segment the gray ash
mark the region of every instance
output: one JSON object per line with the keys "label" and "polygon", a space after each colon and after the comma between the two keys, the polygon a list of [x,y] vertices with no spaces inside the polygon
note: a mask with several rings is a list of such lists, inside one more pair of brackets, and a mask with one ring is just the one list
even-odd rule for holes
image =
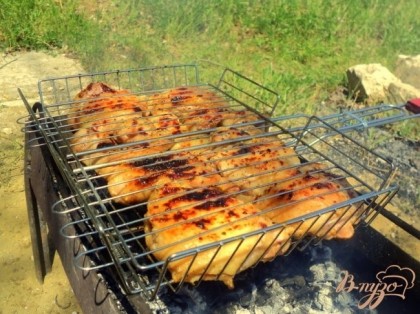
{"label": "gray ash", "polygon": [[218,282],[203,282],[197,288],[185,284],[177,294],[172,293],[167,289],[162,289],[159,300],[166,307],[157,312],[161,313],[188,314],[206,313],[231,314],[250,314],[305,313],[354,313],[358,311],[357,306],[358,300],[348,293],[337,293],[336,288],[341,278],[342,269],[334,262],[331,248],[325,245],[306,248],[304,252],[296,251],[286,257],[281,256],[272,262],[260,264],[256,267],[237,275],[235,279],[235,289],[229,290],[222,284]]}
{"label": "gray ash", "polygon": [[[394,138],[378,145],[377,146],[376,151],[386,156],[391,157],[397,168],[396,176],[393,180],[398,183],[400,187],[397,197],[392,200],[399,207],[403,209],[415,217],[415,208],[417,208],[420,197],[419,181],[420,175],[420,159],[418,158],[420,151],[420,141],[412,141],[401,138],[398,139]],[[377,131],[378,134],[384,134],[384,132]]]}

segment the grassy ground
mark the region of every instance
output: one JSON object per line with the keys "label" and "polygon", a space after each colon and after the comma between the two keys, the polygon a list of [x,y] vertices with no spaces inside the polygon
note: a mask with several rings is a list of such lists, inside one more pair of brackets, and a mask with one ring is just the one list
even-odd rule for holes
{"label": "grassy ground", "polygon": [[141,0],[119,1],[106,0],[88,1],[62,0],[0,0],[0,49],[44,49],[59,48],[75,54],[81,60],[88,71],[107,70],[121,68],[135,68],[146,65],[179,63],[200,60],[208,60],[231,67],[280,92],[282,105],[277,114],[296,112],[314,113],[314,104],[320,102],[339,85],[343,83],[345,70],[354,64],[376,62],[381,63],[392,70],[398,54],[418,54],[420,45],[420,21],[418,17],[418,0],[356,0],[352,1],[294,0],[250,0],[246,1],[234,0]]}

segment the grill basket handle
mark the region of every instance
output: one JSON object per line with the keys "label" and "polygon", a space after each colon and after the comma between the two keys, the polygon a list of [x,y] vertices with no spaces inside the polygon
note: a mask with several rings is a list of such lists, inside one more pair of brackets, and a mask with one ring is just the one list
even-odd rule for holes
{"label": "grill basket handle", "polygon": [[407,102],[405,105],[406,110],[410,111],[411,113],[418,114],[420,113],[420,98],[416,98],[408,101]]}

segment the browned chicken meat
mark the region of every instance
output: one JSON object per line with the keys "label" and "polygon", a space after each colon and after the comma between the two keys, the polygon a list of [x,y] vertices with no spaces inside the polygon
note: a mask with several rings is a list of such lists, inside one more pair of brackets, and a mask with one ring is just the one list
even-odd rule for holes
{"label": "browned chicken meat", "polygon": [[[223,179],[219,176],[217,170],[211,163],[207,163],[201,158],[186,152],[177,154],[163,155],[158,157],[142,159],[128,163],[120,164],[110,167],[106,167],[107,175],[108,190],[114,201],[123,204],[135,204],[147,201],[152,191],[166,182],[188,180],[190,187],[198,187],[203,185],[203,181],[226,188],[228,185],[223,183]],[[100,169],[96,172],[103,173],[105,169]]]}
{"label": "browned chicken meat", "polygon": [[242,127],[254,126],[255,128],[255,122],[259,121],[260,125],[263,122],[261,116],[258,115],[248,110],[233,110],[229,111],[226,111],[223,113],[224,117],[221,126],[229,127],[233,127],[233,128],[237,127],[244,128]]}
{"label": "browned chicken meat", "polygon": [[[178,117],[169,113],[151,116],[149,114],[144,96],[131,95],[127,90],[116,90],[103,83],[91,83],[75,97],[82,102],[70,110],[68,117],[68,123],[75,131],[70,141],[74,153],[79,154],[79,158],[85,165],[102,164],[119,161],[124,162],[128,157],[133,158],[150,154],[163,152],[171,148],[174,143],[172,136],[181,132],[181,126]],[[129,152],[126,147],[117,148],[119,144],[134,143]],[[94,151],[101,148],[103,151]]]}
{"label": "browned chicken meat", "polygon": [[[262,131],[258,128],[252,125],[248,126],[236,127],[220,127],[216,130],[210,134],[211,142],[218,143],[220,145],[237,143],[239,146],[241,143],[251,143],[253,138],[253,142],[258,142],[258,140],[255,136],[262,134]],[[263,143],[264,139],[260,137],[260,141]]]}
{"label": "browned chicken meat", "polygon": [[[326,167],[318,163],[312,163],[295,169],[295,173],[290,179],[274,185],[267,191],[266,199],[259,202],[256,205],[265,211],[267,216],[275,222],[280,223],[312,213],[347,201],[356,196],[354,191],[346,180],[330,173],[324,170]],[[313,218],[303,220],[295,223],[294,226],[299,226],[293,236],[296,238],[301,238],[306,235],[313,235],[327,239],[338,238],[349,238],[353,236],[354,232],[353,224],[358,220],[362,209],[355,205],[345,205],[341,209],[317,215]]]}
{"label": "browned chicken meat", "polygon": [[138,96],[133,94],[126,90],[118,90],[111,87],[106,84],[99,82],[94,83],[91,83],[76,96],[77,105],[76,103],[74,107],[72,107],[68,115],[68,125],[74,129],[77,129],[81,127],[83,123],[90,122],[107,117],[112,117],[116,111],[120,116],[125,114],[148,115],[147,110],[147,105],[144,96]]}
{"label": "browned chicken meat", "polygon": [[208,145],[211,143],[208,134],[193,134],[195,135],[188,134],[190,135],[181,136],[176,139],[174,144],[171,149],[173,151],[187,151],[195,155],[205,154],[205,152],[209,150]]}
{"label": "browned chicken meat", "polygon": [[211,159],[216,165],[221,175],[235,184],[239,185],[244,191],[255,199],[265,195],[273,183],[289,177],[295,172],[294,167],[300,164],[300,161],[293,149],[285,146],[280,140],[274,137],[260,138],[251,136],[258,134],[259,130],[256,128],[251,129],[253,132],[247,129],[243,130],[232,128],[220,130],[212,134],[213,140],[222,143],[226,143],[215,150],[215,154]]}
{"label": "browned chicken meat", "polygon": [[[262,231],[267,227],[272,225],[271,220],[259,214],[259,210],[250,203],[244,203],[231,195],[224,193],[222,189],[210,185],[200,188],[192,188],[187,181],[168,183],[154,191],[149,200],[146,216],[147,220],[145,227],[146,235],[146,243],[157,259],[163,261],[170,259],[168,267],[174,282],[182,281],[194,283],[200,280],[222,280],[228,287],[233,288],[233,279],[236,274],[254,265],[259,261],[267,261],[287,250],[291,231],[287,228],[270,231]],[[241,237],[248,233],[256,233],[245,238]]]}
{"label": "browned chicken meat", "polygon": [[[180,124],[178,119],[175,115],[167,114],[156,116],[149,116],[145,117],[137,116],[126,116],[117,111],[108,113],[109,117],[100,119],[92,122],[85,122],[74,134],[71,140],[72,150],[76,153],[86,152],[92,150],[103,147],[110,147],[126,143],[137,143],[143,147],[143,151],[136,149],[135,151],[142,154],[154,152],[155,153],[163,152],[171,148],[174,144],[174,138],[170,136],[180,133]],[[84,156],[84,163],[88,165],[99,162],[95,159],[101,156],[101,163],[106,163],[107,161],[103,153],[95,153]]]}
{"label": "browned chicken meat", "polygon": [[206,129],[217,126],[224,118],[223,114],[228,106],[226,99],[203,87],[181,87],[150,96],[147,105],[153,114],[172,113],[178,116],[182,123],[183,131],[190,131]]}

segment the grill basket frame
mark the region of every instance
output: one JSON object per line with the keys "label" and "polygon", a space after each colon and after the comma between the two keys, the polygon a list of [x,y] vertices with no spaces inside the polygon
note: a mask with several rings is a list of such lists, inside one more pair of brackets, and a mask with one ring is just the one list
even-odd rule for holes
{"label": "grill basket frame", "polygon": [[[189,64],[87,74],[44,79],[39,82],[40,103],[30,106],[21,92],[21,94],[30,115],[25,127],[25,132],[36,132],[43,140],[60,172],[73,194],[72,196],[62,199],[53,206],[52,211],[58,214],[78,217],[71,223],[62,227],[61,234],[67,238],[79,237],[90,238],[99,244],[75,258],[75,266],[88,271],[111,266],[115,268],[125,291],[129,294],[140,293],[150,300],[154,299],[162,286],[167,286],[176,292],[184,283],[172,283],[168,270],[168,263],[186,256],[197,256],[200,251],[220,248],[230,243],[238,242],[238,248],[244,240],[253,236],[261,236],[271,231],[278,232],[278,237],[286,226],[330,214],[356,204],[363,204],[363,210],[358,227],[368,224],[376,217],[397,192],[398,187],[390,183],[395,169],[391,161],[374,152],[347,135],[330,121],[313,116],[302,115],[277,119],[267,117],[274,113],[279,102],[279,97],[277,93],[230,69],[224,69],[220,77],[216,76],[215,83],[202,83],[202,72],[197,65]],[[139,252],[131,250],[130,239],[126,237],[126,230],[121,230],[120,220],[124,221],[117,212],[122,209],[113,207],[97,193],[97,186],[92,178],[92,172],[84,166],[76,155],[72,154],[68,140],[66,121],[62,119],[66,112],[63,108],[68,108],[76,104],[73,97],[90,82],[103,81],[119,88],[128,89],[134,93],[152,93],[182,86],[203,86],[223,95],[233,104],[260,115],[261,119],[260,123],[266,131],[265,135],[277,135],[308,160],[314,162],[320,160],[328,163],[355,183],[358,195],[347,202],[328,207],[277,225],[267,227],[259,231],[220,241],[194,249],[183,251],[164,262],[150,260],[149,264],[139,263]],[[286,255],[296,248],[302,249],[312,243],[319,243],[323,239],[316,237],[307,237],[294,241]],[[66,233],[67,228],[83,224],[84,233],[75,235]],[[295,119],[299,119],[301,127],[291,128],[282,126]],[[83,265],[83,259],[87,255],[97,262],[93,265]],[[367,156],[376,160],[375,165],[365,165],[362,160]],[[364,178],[365,172],[371,177],[369,182]],[[215,77],[211,69],[207,75]]]}

